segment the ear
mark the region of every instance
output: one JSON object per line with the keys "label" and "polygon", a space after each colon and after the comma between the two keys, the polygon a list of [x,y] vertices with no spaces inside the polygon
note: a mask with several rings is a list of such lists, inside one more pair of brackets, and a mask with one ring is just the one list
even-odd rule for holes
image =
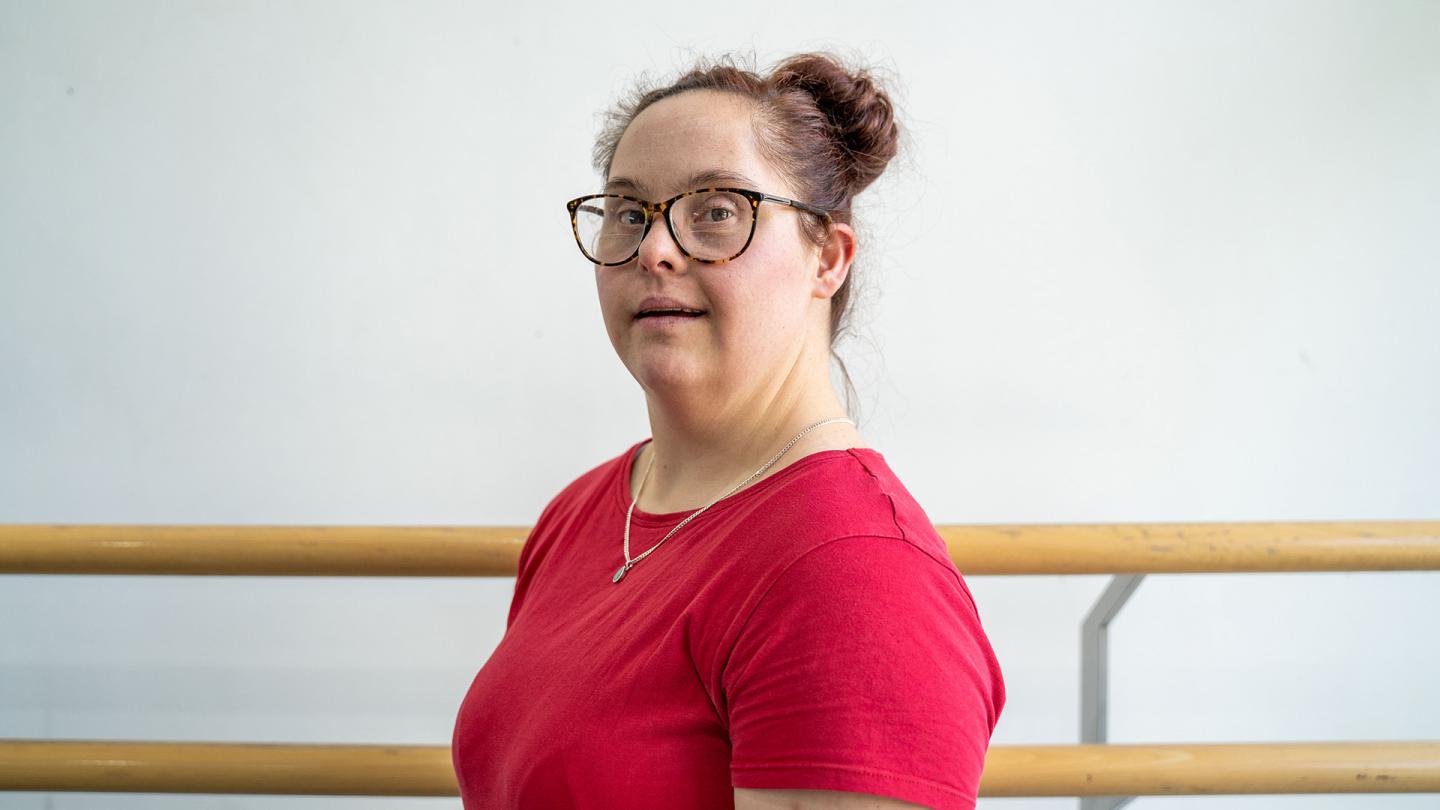
{"label": "ear", "polygon": [[816,273],[816,297],[831,298],[845,282],[858,245],[856,233],[849,224],[834,222],[830,226],[828,243],[819,251]]}

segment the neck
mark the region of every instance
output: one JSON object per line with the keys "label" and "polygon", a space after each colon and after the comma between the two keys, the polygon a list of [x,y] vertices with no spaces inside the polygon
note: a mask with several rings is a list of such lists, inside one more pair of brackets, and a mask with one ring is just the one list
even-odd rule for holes
{"label": "neck", "polygon": [[[649,468],[637,507],[645,511],[659,513],[697,509],[722,496],[766,464],[798,434],[815,423],[826,419],[849,418],[826,379],[802,385],[778,385],[771,391],[760,393],[724,404],[700,397],[646,395],[653,439],[643,447],[631,471],[632,498]],[[783,456],[747,485],[753,485],[809,454],[823,450],[865,446],[855,426],[847,422],[834,422],[814,428],[790,446]]]}

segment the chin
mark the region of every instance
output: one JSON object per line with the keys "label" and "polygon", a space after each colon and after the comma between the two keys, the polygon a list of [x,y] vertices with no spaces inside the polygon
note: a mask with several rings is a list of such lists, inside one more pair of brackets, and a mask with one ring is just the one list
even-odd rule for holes
{"label": "chin", "polygon": [[691,354],[671,350],[662,346],[659,351],[641,350],[632,354],[625,364],[637,381],[648,390],[663,390],[689,387],[703,380],[704,376],[702,366]]}

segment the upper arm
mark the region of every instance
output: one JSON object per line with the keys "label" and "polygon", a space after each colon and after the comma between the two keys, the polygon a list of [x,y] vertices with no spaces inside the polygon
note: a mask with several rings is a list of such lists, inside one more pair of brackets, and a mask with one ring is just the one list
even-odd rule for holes
{"label": "upper arm", "polygon": [[755,789],[744,801],[772,801],[754,807],[913,807],[914,803],[943,810],[973,809],[989,740],[1004,701],[1003,680],[971,599],[955,571],[903,538],[860,536],[832,540],[803,555],[774,582],[743,626],[721,677],[732,749],[732,787]]}
{"label": "upper arm", "polygon": [[734,806],[736,810],[895,810],[922,808],[927,806],[879,795],[845,791],[734,788]]}

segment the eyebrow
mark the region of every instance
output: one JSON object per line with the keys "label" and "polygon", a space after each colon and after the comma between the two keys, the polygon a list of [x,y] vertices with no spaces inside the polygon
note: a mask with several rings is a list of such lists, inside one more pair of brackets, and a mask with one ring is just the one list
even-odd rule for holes
{"label": "eyebrow", "polygon": [[[684,185],[687,190],[710,183],[733,183],[753,187],[756,183],[744,175],[730,170],[722,169],[710,169],[697,172],[686,179]],[[608,192],[623,188],[629,189],[645,195],[650,193],[647,187],[637,180],[623,177],[609,179],[604,189]]]}

